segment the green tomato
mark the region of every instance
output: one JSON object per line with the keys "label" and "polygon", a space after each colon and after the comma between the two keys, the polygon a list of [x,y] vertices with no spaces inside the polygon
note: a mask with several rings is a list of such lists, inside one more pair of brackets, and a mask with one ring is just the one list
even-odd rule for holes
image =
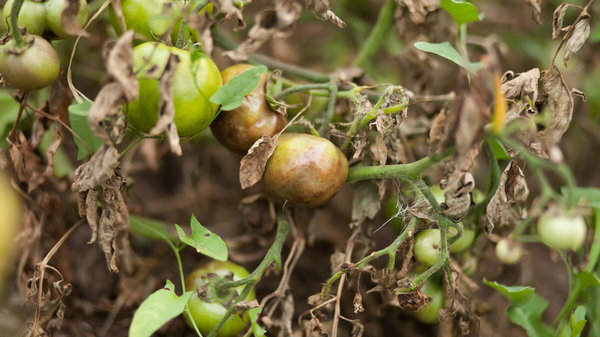
{"label": "green tomato", "polygon": [[431,266],[435,264],[438,260],[440,256],[441,241],[439,229],[426,229],[416,234],[414,242],[413,251],[414,255],[418,261],[427,266]]}
{"label": "green tomato", "polygon": [[444,307],[445,295],[443,288],[432,280],[428,279],[424,284],[421,290],[423,293],[427,295],[431,298],[431,302],[414,313],[415,318],[421,322],[427,324],[434,324],[438,322],[439,318],[439,311]]}
{"label": "green tomato", "polygon": [[[121,6],[127,29],[131,29],[149,39],[154,39],[160,37],[166,33],[172,27],[171,39],[174,44],[177,40],[182,23],[182,14],[181,9],[182,1],[178,0],[121,0]],[[118,34],[122,34],[121,27],[115,13],[111,11],[113,25]],[[176,25],[172,28],[173,23]]]}
{"label": "green tomato", "polygon": [[495,250],[496,256],[501,263],[509,265],[519,262],[523,254],[523,250],[521,244],[513,241],[509,239],[501,239],[497,244]]}
{"label": "green tomato", "polygon": [[17,194],[11,186],[8,178],[0,170],[0,293],[4,288],[4,281],[9,269],[14,267],[13,262],[16,247],[15,242],[15,237],[19,231],[21,218],[21,205]]}
{"label": "green tomato", "polygon": [[[208,292],[199,297],[199,292],[203,293],[212,277],[228,278],[233,274],[233,280],[237,280],[245,278],[249,276],[248,271],[244,268],[231,262],[226,262],[214,261],[206,265],[195,270],[186,277],[186,288],[195,292],[189,300],[188,305],[191,316],[186,314],[186,322],[192,327],[191,319],[193,320],[203,335],[207,335],[218,323],[225,315],[228,308],[225,305],[223,300]],[[236,314],[231,316],[221,328],[217,334],[217,337],[229,337],[237,335],[246,328],[248,321],[247,315],[240,316]],[[250,301],[256,299],[254,288],[244,300]],[[234,289],[238,292],[241,292],[245,286],[241,286]]]}
{"label": "green tomato", "polygon": [[[47,29],[46,8],[44,3],[31,1],[32,0],[25,0],[20,10],[17,23],[19,27],[25,27],[28,33],[35,35],[43,35]],[[10,28],[10,16],[12,5],[15,0],[8,0],[3,9],[3,21],[8,23],[8,28]]]}
{"label": "green tomato", "polygon": [[172,83],[172,92],[175,109],[175,115],[174,119],[179,135],[183,137],[196,135],[206,128],[214,119],[218,109],[218,105],[210,103],[209,99],[222,85],[222,79],[218,68],[208,56],[202,54],[198,57],[192,57],[190,52],[155,42],[146,42],[134,48],[135,71],[139,81],[139,99],[129,103],[127,108],[128,118],[131,125],[143,132],[148,132],[154,127],[158,119],[160,98],[159,87],[159,80],[166,66],[171,54],[177,55],[180,60],[174,75]]}
{"label": "green tomato", "polygon": [[[461,222],[457,224],[463,229],[463,234],[457,241],[453,242],[450,246],[450,253],[455,254],[461,253],[467,249],[471,246],[475,239],[476,235],[475,231],[470,229],[465,229]],[[455,235],[457,235],[457,230],[452,227],[449,230],[449,240]]]}
{"label": "green tomato", "polygon": [[568,249],[575,251],[579,249],[585,240],[586,234],[586,225],[582,216],[570,216],[566,214],[553,215],[547,214],[541,217],[538,222],[538,232],[541,239],[545,244],[552,248],[561,250]]}
{"label": "green tomato", "polygon": [[0,51],[0,72],[9,85],[17,89],[24,90],[35,90],[43,88],[47,86],[58,77],[60,68],[60,62],[59,57],[55,50],[49,42],[39,36],[33,35],[25,35],[24,37],[27,47],[21,51],[15,51],[14,40],[10,40]]}
{"label": "green tomato", "polygon": [[[243,98],[242,103],[239,107],[230,111],[222,111],[215,120],[211,123],[211,131],[218,141],[230,150],[239,154],[245,155],[253,144],[263,136],[273,136],[284,128],[287,123],[287,119],[280,114],[271,110],[267,104],[265,97],[267,78],[266,74],[262,74],[260,81],[255,89]],[[255,67],[247,64],[239,64],[227,68],[221,72],[224,84],[228,82],[234,77]]]}
{"label": "green tomato", "polygon": [[335,196],[345,183],[348,173],[348,162],[342,151],[327,139],[307,134],[291,133],[285,133],[280,136],[276,147],[272,155],[267,162],[264,174],[265,185],[269,193],[294,205],[300,206],[315,207],[323,205]]}
{"label": "green tomato", "polygon": [[[68,0],[47,0],[44,2],[45,6],[45,12],[47,23],[47,28],[51,31],[58,37],[62,39],[68,38],[70,35],[64,30],[62,20],[62,13],[67,8]],[[89,14],[89,9],[86,0],[79,0],[79,9],[76,17],[77,21],[82,29],[87,21]]]}

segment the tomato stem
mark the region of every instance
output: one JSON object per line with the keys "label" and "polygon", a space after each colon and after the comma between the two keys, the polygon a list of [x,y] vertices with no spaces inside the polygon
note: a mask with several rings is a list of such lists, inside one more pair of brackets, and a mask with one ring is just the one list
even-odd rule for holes
{"label": "tomato stem", "polygon": [[11,30],[13,37],[15,41],[15,47],[19,48],[24,46],[24,41],[23,36],[20,31],[18,25],[18,18],[19,14],[25,0],[15,0],[12,5],[11,10],[10,18],[11,26]]}
{"label": "tomato stem", "polygon": [[393,0],[387,0],[384,4],[380,11],[376,22],[367,39],[363,44],[357,56],[353,62],[353,65],[357,67],[364,67],[368,60],[378,51],[381,44],[387,33],[390,29],[394,21],[395,1]]}

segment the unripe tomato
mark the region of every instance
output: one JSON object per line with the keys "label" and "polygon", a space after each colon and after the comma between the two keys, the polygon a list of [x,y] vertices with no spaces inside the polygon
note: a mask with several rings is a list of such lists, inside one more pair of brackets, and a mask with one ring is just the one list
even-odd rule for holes
{"label": "unripe tomato", "polygon": [[21,209],[20,201],[17,194],[11,186],[8,178],[0,170],[0,294],[4,288],[4,280],[9,269],[13,267],[13,259],[16,246],[15,243],[15,237],[19,230],[20,225]]}
{"label": "unripe tomato", "polygon": [[523,250],[521,244],[513,241],[509,239],[501,239],[497,244],[495,250],[496,256],[501,263],[510,265],[519,262],[523,254]]}
{"label": "unripe tomato", "polygon": [[[62,13],[67,8],[69,0],[47,0],[43,3],[45,4],[46,12],[47,28],[60,38],[68,38],[69,34],[64,30],[62,20]],[[76,18],[81,28],[85,25],[89,15],[89,9],[86,0],[79,0],[79,9]]]}
{"label": "unripe tomato", "polygon": [[129,123],[140,131],[147,132],[156,124],[159,114],[159,103],[160,99],[159,86],[159,80],[166,66],[171,54],[177,55],[180,60],[172,81],[172,92],[175,109],[175,115],[174,119],[179,135],[183,137],[195,135],[202,131],[213,121],[219,105],[212,104],[209,99],[222,85],[221,75],[217,67],[209,57],[203,54],[193,59],[188,51],[155,42],[146,42],[134,48],[134,70],[139,81],[139,99],[129,103],[127,110]]}
{"label": "unripe tomato", "polygon": [[425,281],[421,291],[425,294],[431,298],[431,302],[414,313],[415,318],[421,322],[427,324],[434,324],[438,322],[439,318],[439,314],[440,310],[444,307],[445,293],[442,287],[434,281],[430,279]]}
{"label": "unripe tomato", "polygon": [[[241,154],[246,154],[249,149],[257,140],[263,136],[273,136],[284,128],[287,123],[286,118],[270,109],[265,99],[267,76],[263,74],[256,88],[249,94],[244,97],[241,106],[230,111],[222,111],[213,122],[211,125],[211,130],[220,143],[232,151]],[[224,84],[237,75],[254,67],[247,64],[239,64],[225,69],[221,73]]]}
{"label": "unripe tomato", "polygon": [[430,266],[434,265],[438,260],[440,256],[441,246],[440,229],[425,229],[417,234],[414,241],[413,252],[416,259],[420,262],[425,265]]}
{"label": "unripe tomato", "polygon": [[[455,254],[461,253],[470,247],[475,240],[476,234],[474,230],[464,228],[463,223],[457,223],[463,230],[463,235],[457,240],[450,245],[450,253]],[[457,230],[451,227],[449,230],[449,240],[453,238],[453,236],[457,235]]]}
{"label": "unripe tomato", "polygon": [[[44,3],[40,2],[36,2],[29,0],[25,0],[20,10],[17,22],[19,27],[25,27],[28,33],[35,35],[43,35],[47,28],[46,11]],[[3,16],[2,20],[8,23],[8,28],[10,28],[10,14],[14,0],[8,0],[4,6],[3,11]]]}
{"label": "unripe tomato", "polygon": [[[191,316],[186,315],[187,324],[192,326],[190,319],[193,319],[203,335],[207,335],[218,323],[225,315],[228,308],[215,295],[204,291],[211,277],[218,277],[233,281],[248,277],[250,273],[244,268],[231,262],[227,262],[213,261],[207,265],[199,268],[194,271],[186,277],[186,288],[196,292],[189,300],[188,305]],[[235,314],[230,317],[221,328],[217,334],[218,337],[229,337],[237,335],[247,326],[248,320],[247,314],[242,316]],[[256,298],[253,288],[245,300],[250,301]],[[241,292],[245,286],[236,287],[237,292]],[[233,275],[233,279],[228,279],[229,275]]]}
{"label": "unripe tomato", "polygon": [[348,162],[342,152],[332,143],[327,139],[307,134],[287,133],[280,136],[276,148],[267,163],[264,174],[264,178],[267,189],[272,195],[287,201],[294,205],[314,207],[323,205],[333,198],[345,183],[348,173]]}
{"label": "unripe tomato", "polygon": [[[171,39],[174,44],[177,40],[182,23],[181,16],[181,5],[184,1],[176,0],[121,0],[121,6],[127,29],[131,29],[149,39],[154,39],[165,33],[167,29],[172,28]],[[113,26],[119,35],[121,32],[121,27],[113,10],[111,12]]]}
{"label": "unripe tomato", "polygon": [[570,216],[566,214],[553,215],[547,214],[541,217],[538,222],[538,229],[539,235],[543,242],[550,247],[556,249],[569,249],[574,251],[580,248],[585,240],[586,232],[586,225],[582,216]]}
{"label": "unripe tomato", "polygon": [[15,50],[14,40],[11,40],[0,49],[0,72],[9,85],[20,90],[35,90],[43,88],[47,86],[58,77],[60,68],[60,60],[58,55],[50,43],[41,37],[34,35],[25,35],[24,38],[27,45],[24,50]]}

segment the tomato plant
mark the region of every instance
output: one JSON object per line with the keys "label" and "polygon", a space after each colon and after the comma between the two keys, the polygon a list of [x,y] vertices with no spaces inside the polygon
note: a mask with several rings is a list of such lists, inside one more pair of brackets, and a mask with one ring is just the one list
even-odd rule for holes
{"label": "tomato plant", "polygon": [[15,41],[11,40],[3,46],[0,51],[0,73],[4,78],[12,87],[23,90],[34,90],[44,88],[57,78],[60,70],[60,61],[58,55],[50,43],[41,37],[34,35],[26,35],[24,49],[16,48]]}
{"label": "tomato plant", "polygon": [[275,196],[295,205],[313,207],[323,205],[333,198],[345,183],[348,172],[348,165],[347,160],[341,151],[332,143],[326,139],[307,134],[287,133],[280,136],[276,147],[265,168],[264,179],[267,190]]}
{"label": "tomato plant", "polygon": [[[231,262],[227,262],[213,261],[207,265],[196,269],[187,276],[186,281],[186,288],[195,292],[190,299],[188,303],[190,310],[190,315],[186,316],[186,321],[191,325],[190,319],[193,319],[200,330],[204,334],[208,334],[225,315],[227,309],[227,305],[242,287],[234,289],[225,294],[220,294],[212,292],[208,286],[210,282],[221,282],[224,280],[239,280],[249,276],[248,271],[244,268]],[[244,316],[234,315],[227,319],[216,335],[219,337],[229,337],[237,335],[248,325],[248,319],[247,315]],[[255,299],[255,294],[253,289],[245,299],[249,301]]]}
{"label": "tomato plant", "polygon": [[[262,136],[272,136],[282,130],[287,123],[286,118],[282,115],[271,110],[266,102],[265,95],[267,78],[266,74],[263,74],[256,88],[249,94],[244,97],[241,105],[237,108],[230,111],[222,111],[212,123],[210,129],[219,142],[232,151],[241,154],[246,154],[249,148]],[[254,67],[246,64],[239,64],[225,69],[221,73],[224,83],[229,82],[231,78]]]}
{"label": "tomato plant", "polygon": [[135,47],[134,52],[135,67],[134,71],[138,74],[139,88],[139,99],[129,103],[127,107],[127,116],[131,125],[141,131],[148,132],[155,125],[160,113],[159,108],[160,95],[159,88],[159,81],[172,54],[179,58],[179,62],[172,79],[172,93],[175,112],[174,121],[180,136],[194,136],[206,128],[216,116],[218,106],[208,100],[222,86],[222,79],[218,69],[212,60],[207,56],[201,53],[194,55],[187,51],[172,47],[156,42],[148,42]]}

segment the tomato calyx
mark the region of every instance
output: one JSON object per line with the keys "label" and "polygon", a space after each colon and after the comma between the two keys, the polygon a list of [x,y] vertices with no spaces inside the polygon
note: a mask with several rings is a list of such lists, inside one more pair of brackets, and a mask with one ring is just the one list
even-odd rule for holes
{"label": "tomato calyx", "polygon": [[233,281],[234,276],[231,272],[225,276],[221,276],[215,273],[209,273],[204,276],[206,283],[194,289],[197,294],[199,299],[208,303],[219,303],[226,307],[231,307],[234,303],[235,299],[239,296],[239,292],[234,288],[221,286],[224,284]]}

